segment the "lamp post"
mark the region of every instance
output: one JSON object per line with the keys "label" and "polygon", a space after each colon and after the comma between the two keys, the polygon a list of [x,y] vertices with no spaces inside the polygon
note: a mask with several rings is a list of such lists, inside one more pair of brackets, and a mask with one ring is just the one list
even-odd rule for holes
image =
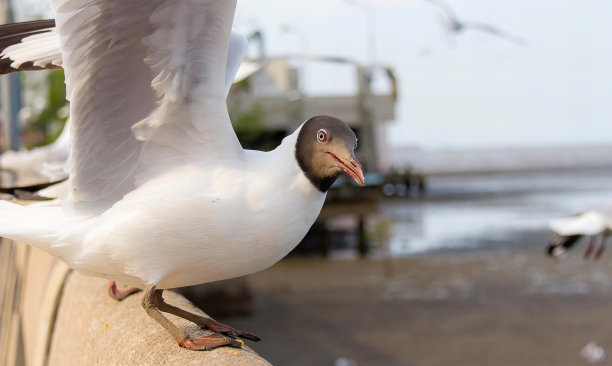
{"label": "lamp post", "polygon": [[357,68],[358,88],[358,107],[360,119],[360,158],[366,171],[378,171],[378,152],[376,144],[375,119],[372,100],[371,80],[376,63],[376,38],[375,9],[373,5],[360,0],[343,0],[349,5],[362,10],[366,16],[366,25],[367,51],[368,55],[367,60],[368,64],[364,67],[360,66]]}
{"label": "lamp post", "polygon": [[376,52],[376,23],[375,8],[372,4],[359,0],[344,0],[347,4],[363,11],[365,15],[366,19],[366,26],[365,28],[366,32],[367,46],[367,61],[371,66],[375,65],[377,56]]}
{"label": "lamp post", "polygon": [[279,28],[283,33],[293,35],[300,39],[301,45],[301,52],[299,65],[299,69],[297,71],[290,72],[290,91],[291,95],[289,96],[290,104],[290,111],[294,121],[303,121],[305,117],[305,110],[306,96],[305,91],[307,88],[307,78],[308,74],[307,69],[307,64],[309,56],[309,47],[307,33],[288,24],[284,24]]}
{"label": "lamp post", "polygon": [[288,24],[285,24],[280,27],[280,30],[284,33],[293,35],[300,39],[301,44],[300,67],[300,72],[299,83],[302,87],[300,88],[303,95],[307,85],[307,64],[309,56],[309,47],[308,38],[307,34],[303,31]]}

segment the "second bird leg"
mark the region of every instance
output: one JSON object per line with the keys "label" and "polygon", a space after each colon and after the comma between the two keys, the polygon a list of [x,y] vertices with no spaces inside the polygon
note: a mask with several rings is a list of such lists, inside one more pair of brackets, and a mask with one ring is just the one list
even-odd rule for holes
{"label": "second bird leg", "polygon": [[605,249],[608,233],[604,233],[602,237],[602,240],[600,246],[595,254],[594,259],[596,260],[600,258],[603,253]]}
{"label": "second bird leg", "polygon": [[584,254],[584,259],[586,260],[590,259],[592,253],[594,249],[595,245],[596,236],[591,236],[589,243],[586,250]]}
{"label": "second bird leg", "polygon": [[225,325],[209,317],[192,313],[185,310],[169,304],[165,302],[161,294],[155,298],[157,308],[163,312],[169,313],[187,320],[203,328],[204,328],[233,337],[239,337],[251,340],[252,341],[258,341],[262,340],[258,336],[235,329]]}
{"label": "second bird leg", "polygon": [[114,299],[120,301],[124,300],[126,298],[130,295],[135,293],[141,291],[140,289],[131,287],[130,288],[126,288],[122,290],[119,290],[115,281],[109,281],[108,290],[109,296]]}
{"label": "second bird leg", "polygon": [[243,341],[224,336],[217,333],[196,338],[190,337],[184,332],[162,315],[158,308],[157,304],[164,301],[161,298],[163,290],[157,290],[155,286],[147,286],[145,289],[142,304],[148,315],[154,319],[168,331],[173,336],[180,346],[186,348],[194,350],[209,350],[223,346],[230,346],[239,348],[243,345]]}

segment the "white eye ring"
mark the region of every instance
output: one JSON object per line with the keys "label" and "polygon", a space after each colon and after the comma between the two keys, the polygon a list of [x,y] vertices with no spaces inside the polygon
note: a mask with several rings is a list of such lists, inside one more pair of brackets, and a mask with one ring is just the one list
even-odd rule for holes
{"label": "white eye ring", "polygon": [[320,129],[317,133],[317,140],[319,143],[323,143],[327,142],[328,138],[328,137],[327,133],[325,129]]}

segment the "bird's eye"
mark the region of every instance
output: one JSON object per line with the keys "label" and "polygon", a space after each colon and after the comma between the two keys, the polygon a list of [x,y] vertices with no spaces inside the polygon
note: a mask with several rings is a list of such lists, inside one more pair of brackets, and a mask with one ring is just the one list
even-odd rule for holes
{"label": "bird's eye", "polygon": [[323,143],[327,142],[328,138],[328,137],[327,133],[325,129],[320,129],[317,133],[317,138],[318,142]]}

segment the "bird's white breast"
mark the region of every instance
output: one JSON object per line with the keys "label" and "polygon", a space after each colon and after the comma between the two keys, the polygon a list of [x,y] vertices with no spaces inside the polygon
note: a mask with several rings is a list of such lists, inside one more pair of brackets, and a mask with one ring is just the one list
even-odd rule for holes
{"label": "bird's white breast", "polygon": [[96,260],[100,265],[97,274],[103,274],[110,278],[137,285],[137,279],[150,283],[157,283],[160,288],[178,287],[214,281],[248,274],[266,268],[282,258],[300,242],[320,212],[325,196],[312,185],[303,174],[291,154],[248,152],[242,161],[187,165],[173,170],[143,185],[98,218],[94,229],[87,234],[83,246],[85,250],[79,261],[91,272]]}

